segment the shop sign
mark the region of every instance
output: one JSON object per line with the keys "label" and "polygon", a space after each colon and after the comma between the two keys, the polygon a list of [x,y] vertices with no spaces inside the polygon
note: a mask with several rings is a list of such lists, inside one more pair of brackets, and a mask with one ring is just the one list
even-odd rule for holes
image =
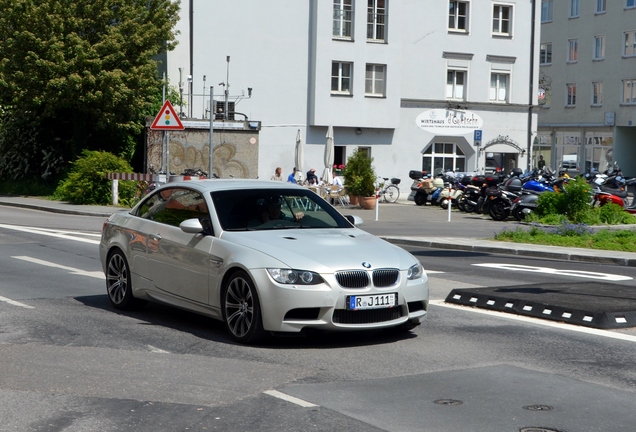
{"label": "shop sign", "polygon": [[431,109],[423,112],[417,116],[416,121],[417,126],[425,131],[437,134],[463,134],[472,133],[476,130],[482,129],[483,121],[480,116],[470,111],[464,110],[440,109]]}

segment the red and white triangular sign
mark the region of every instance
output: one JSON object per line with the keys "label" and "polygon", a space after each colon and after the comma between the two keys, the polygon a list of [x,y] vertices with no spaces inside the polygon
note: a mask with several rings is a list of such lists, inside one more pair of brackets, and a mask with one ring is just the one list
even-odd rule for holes
{"label": "red and white triangular sign", "polygon": [[185,129],[182,123],[169,100],[166,100],[163,106],[151,126],[151,129],[156,130],[181,130]]}

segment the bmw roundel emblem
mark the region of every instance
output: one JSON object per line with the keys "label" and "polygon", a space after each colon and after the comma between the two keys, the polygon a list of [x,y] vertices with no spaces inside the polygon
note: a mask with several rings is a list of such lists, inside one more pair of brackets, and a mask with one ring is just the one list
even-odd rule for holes
{"label": "bmw roundel emblem", "polygon": [[362,262],[362,265],[363,267],[368,269],[371,268],[371,264],[367,262]]}

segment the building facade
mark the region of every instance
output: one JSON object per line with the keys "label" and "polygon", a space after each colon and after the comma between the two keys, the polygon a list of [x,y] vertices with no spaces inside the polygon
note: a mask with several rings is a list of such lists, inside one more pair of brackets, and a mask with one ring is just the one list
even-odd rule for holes
{"label": "building facade", "polygon": [[603,171],[617,161],[626,176],[636,176],[636,0],[541,0],[540,84],[541,92],[539,115],[539,133],[534,146],[533,160],[541,153],[552,167],[563,167],[581,171],[593,169]]}
{"label": "building facade", "polygon": [[[536,136],[540,0],[445,0],[409,2],[393,0],[271,0],[263,3],[249,0],[193,0],[182,2],[179,45],[161,60],[170,84],[181,91],[183,116],[194,119],[210,118],[209,106],[218,107],[215,115],[260,120],[258,176],[267,179],[279,165],[287,175],[295,164],[294,151],[299,132],[305,150],[300,169],[323,171],[327,128],[333,125],[335,146],[334,166],[339,167],[356,148],[364,148],[373,158],[377,175],[405,178],[410,170],[481,171],[489,159],[504,169],[529,166],[532,143]],[[215,103],[209,104],[211,86]],[[402,182],[401,187],[407,189],[411,182]]]}

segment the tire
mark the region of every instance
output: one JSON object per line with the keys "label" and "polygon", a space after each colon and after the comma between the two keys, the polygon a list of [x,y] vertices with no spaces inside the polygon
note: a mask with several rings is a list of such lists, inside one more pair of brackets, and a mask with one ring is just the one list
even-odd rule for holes
{"label": "tire", "polygon": [[522,221],[525,219],[525,215],[527,215],[523,212],[524,208],[516,205],[512,211],[512,216],[518,221]]}
{"label": "tire", "polygon": [[115,250],[109,254],[107,261],[106,278],[107,293],[109,300],[113,307],[119,310],[132,310],[146,303],[135,298],[132,294],[132,286],[130,269],[124,254],[119,250]]}
{"label": "tire", "polygon": [[498,221],[503,221],[507,219],[510,214],[510,210],[506,208],[506,203],[501,199],[497,199],[492,201],[491,201],[489,206],[488,211],[492,219]]}
{"label": "tire", "polygon": [[457,198],[456,205],[457,209],[463,212],[466,212],[466,196],[462,194],[461,196]]}
{"label": "tire", "polygon": [[426,194],[422,192],[416,192],[414,199],[415,204],[419,206],[424,205],[426,204],[427,198],[427,194]]}
{"label": "tire", "polygon": [[383,195],[385,201],[389,203],[394,203],[398,200],[399,196],[399,189],[394,185],[389,185],[385,190],[385,191]]}
{"label": "tire", "polygon": [[234,273],[224,286],[222,294],[222,308],[223,320],[232,339],[238,342],[247,344],[257,342],[263,339],[265,335],[262,322],[262,318],[259,299],[255,286],[248,274],[242,270]]}

